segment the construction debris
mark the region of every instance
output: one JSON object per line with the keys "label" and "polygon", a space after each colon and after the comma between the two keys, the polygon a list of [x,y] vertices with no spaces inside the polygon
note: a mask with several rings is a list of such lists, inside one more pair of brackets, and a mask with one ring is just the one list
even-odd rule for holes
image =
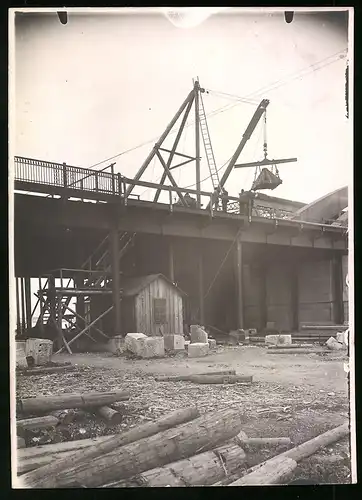
{"label": "construction debris", "polygon": [[298,349],[268,349],[267,352],[269,354],[295,354],[293,355],[300,354],[307,354],[313,352],[309,349],[306,349],[300,348]]}
{"label": "construction debris", "polygon": [[337,341],[334,337],[330,337],[326,343],[327,347],[331,350],[341,350],[345,348],[345,346],[344,344]]}
{"label": "construction debris", "polygon": [[185,348],[185,340],[183,335],[179,335],[167,334],[169,335],[164,335],[164,346],[165,350],[172,351],[183,351]]}
{"label": "construction debris", "polygon": [[66,371],[71,371],[77,368],[73,365],[69,364],[69,365],[58,366],[44,367],[40,368],[28,369],[23,371],[22,374],[27,376],[34,375],[39,375],[52,373],[56,373]]}
{"label": "construction debris", "polygon": [[80,442],[80,447],[78,452],[72,454],[71,460],[66,457],[48,465],[23,476],[23,478],[27,486],[36,487],[43,486],[44,477],[60,473],[65,470],[70,466],[75,467],[79,464],[83,463],[109,453],[116,449],[134,442],[157,434],[180,424],[191,421],[199,416],[199,412],[196,407],[191,407],[169,413],[154,422],[148,422],[118,436],[109,436],[104,440],[99,440],[92,445],[87,446],[88,450],[83,450],[84,446]]}
{"label": "construction debris", "polygon": [[[91,461],[87,460],[77,466],[69,466],[70,458],[68,460],[68,468],[59,473],[55,471],[51,476],[47,475],[38,482],[38,487],[46,488],[63,487],[98,487],[118,480],[125,479],[142,473],[150,469],[163,466],[171,462],[177,461],[182,458],[190,457],[202,451],[207,451],[237,435],[241,428],[241,418],[239,412],[234,410],[224,410],[204,415],[191,422],[182,425],[162,432],[155,435],[118,448]],[[43,469],[38,469],[32,473],[38,473]],[[23,483],[28,485],[27,481]]]}
{"label": "construction debris", "polygon": [[208,335],[206,331],[201,327],[198,325],[191,325],[190,330],[191,342],[192,344],[197,343],[201,343],[203,344],[208,342]]}
{"label": "construction debris", "polygon": [[265,338],[265,344],[280,345],[291,345],[292,343],[292,339],[291,335],[266,335]]}
{"label": "construction debris", "polygon": [[122,415],[120,412],[113,409],[107,406],[101,406],[96,409],[96,413],[100,416],[111,425],[113,426],[119,424],[122,420]]}

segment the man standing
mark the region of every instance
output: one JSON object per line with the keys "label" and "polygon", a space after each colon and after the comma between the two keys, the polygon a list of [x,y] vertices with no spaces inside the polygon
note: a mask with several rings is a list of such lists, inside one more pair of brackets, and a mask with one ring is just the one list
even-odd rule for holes
{"label": "man standing", "polygon": [[222,210],[225,212],[227,212],[228,200],[228,193],[224,187],[222,190],[221,196],[222,206]]}

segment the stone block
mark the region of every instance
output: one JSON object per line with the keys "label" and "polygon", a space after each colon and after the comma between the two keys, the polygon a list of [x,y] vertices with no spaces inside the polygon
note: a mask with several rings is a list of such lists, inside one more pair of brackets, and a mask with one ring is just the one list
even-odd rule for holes
{"label": "stone block", "polygon": [[29,338],[26,342],[26,357],[31,356],[34,360],[34,365],[45,365],[51,361],[53,350],[53,341],[48,339],[33,338]]}
{"label": "stone block", "polygon": [[209,351],[209,344],[208,342],[206,343],[190,343],[188,347],[188,356],[192,358],[197,357],[202,357],[208,355]]}
{"label": "stone block", "polygon": [[16,367],[21,368],[27,368],[28,364],[26,358],[26,342],[24,341],[16,341]]}
{"label": "stone block", "polygon": [[215,349],[216,347],[216,340],[214,339],[208,339],[209,348],[211,349]]}
{"label": "stone block", "polygon": [[338,342],[343,344],[346,346],[348,346],[349,336],[349,330],[347,330],[343,332],[339,332],[336,334],[336,338]]}
{"label": "stone block", "polygon": [[148,358],[163,357],[165,353],[164,341],[164,337],[146,337],[146,339],[141,338],[135,341],[137,344],[137,351],[138,352],[134,353],[143,358]]}
{"label": "stone block", "polygon": [[139,347],[139,340],[148,338],[145,334],[141,333],[128,333],[125,338],[125,349],[137,355],[137,351]]}
{"label": "stone block", "polygon": [[326,343],[327,347],[331,350],[340,350],[345,348],[345,345],[337,341],[334,337],[330,337],[327,341]]}
{"label": "stone block", "polygon": [[191,343],[207,343],[208,341],[208,334],[198,325],[191,325],[191,330],[190,335],[191,339]]}
{"label": "stone block", "polygon": [[266,335],[265,338],[265,344],[274,345],[291,345],[292,343],[292,339],[291,335]]}
{"label": "stone block", "polygon": [[164,335],[164,346],[166,350],[173,351],[177,351],[184,350],[185,348],[185,340],[183,336],[181,335],[177,335],[170,334],[168,335]]}

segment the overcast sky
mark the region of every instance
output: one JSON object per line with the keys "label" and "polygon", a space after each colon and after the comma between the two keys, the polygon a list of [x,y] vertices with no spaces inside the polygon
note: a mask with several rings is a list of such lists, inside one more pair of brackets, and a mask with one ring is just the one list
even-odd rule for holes
{"label": "overcast sky", "polygon": [[[16,22],[16,131],[15,154],[87,167],[149,140],[150,144],[117,158],[116,170],[132,178],[192,87],[192,79],[198,75],[204,88],[244,97],[254,93],[255,104],[242,103],[209,118],[209,128],[217,165],[221,167],[232,155],[258,103],[263,98],[271,99],[268,109],[268,144],[270,158],[298,157],[298,162],[279,167],[284,184],[268,194],[308,202],[348,183],[352,168],[348,142],[348,121],[345,116],[345,58],[273,90],[257,91],[347,48],[347,31],[326,17],[296,13],[291,24],[286,23],[282,12],[271,14],[246,14],[232,9],[212,16],[196,27],[177,28],[160,12],[153,14],[82,15],[69,13],[67,25],[61,25],[56,13],[32,17],[24,16]],[[226,187],[235,196],[242,188],[250,189],[254,174],[254,169],[233,170]],[[238,161],[247,162],[262,158],[262,127],[260,123]],[[194,163],[173,171],[180,185],[187,186],[195,183]],[[237,102],[210,94],[203,96],[206,112]],[[194,155],[194,128],[190,126],[178,149],[182,153]],[[162,176],[162,166],[153,161],[143,178],[155,182]],[[202,161],[202,179],[208,175],[207,163]],[[207,180],[201,186],[210,192],[211,182]],[[174,134],[165,145],[170,146]]]}

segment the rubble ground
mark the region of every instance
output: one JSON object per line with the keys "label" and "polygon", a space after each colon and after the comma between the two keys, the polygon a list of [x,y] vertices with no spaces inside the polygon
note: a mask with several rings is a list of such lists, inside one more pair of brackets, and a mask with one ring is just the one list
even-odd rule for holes
{"label": "rubble ground", "polygon": [[[223,408],[240,408],[244,422],[243,430],[250,437],[290,437],[294,446],[301,443],[345,422],[349,415],[348,381],[344,366],[348,359],[346,353],[318,350],[309,354],[267,354],[266,348],[246,346],[228,347],[217,347],[215,352],[204,358],[188,358],[182,353],[175,356],[151,360],[136,360],[104,353],[58,355],[53,357],[53,362],[70,361],[77,366],[76,370],[43,375],[17,376],[17,397],[25,397],[80,392],[127,390],[131,395],[130,400],[124,403],[111,405],[115,408],[120,407],[125,414],[121,423],[111,428],[98,417],[88,412],[80,412],[76,420],[65,427],[60,426],[53,430],[29,431],[26,436],[27,446],[107,435],[121,432],[147,421],[154,420],[167,412],[196,404],[202,413]],[[345,439],[321,450],[315,455],[300,462],[291,480],[306,480],[316,483],[347,483],[351,481],[349,440]],[[238,374],[253,375],[253,385],[200,385],[185,381],[173,382],[156,382],[153,375],[180,375],[235,368]],[[284,450],[275,448],[255,450],[247,450],[248,466],[254,465]]]}

